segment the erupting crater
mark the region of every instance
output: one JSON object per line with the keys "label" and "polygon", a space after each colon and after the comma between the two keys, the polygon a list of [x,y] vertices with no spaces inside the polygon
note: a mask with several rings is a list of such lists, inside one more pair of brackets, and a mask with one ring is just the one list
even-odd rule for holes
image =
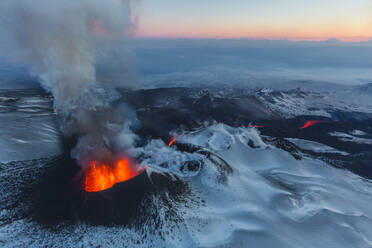
{"label": "erupting crater", "polygon": [[128,159],[122,158],[117,161],[117,162],[110,164],[103,163],[95,160],[89,162],[89,164],[84,171],[84,176],[83,187],[86,192],[97,192],[102,191],[108,189],[112,187],[116,184],[129,180],[139,175],[144,169],[137,166],[131,163]]}

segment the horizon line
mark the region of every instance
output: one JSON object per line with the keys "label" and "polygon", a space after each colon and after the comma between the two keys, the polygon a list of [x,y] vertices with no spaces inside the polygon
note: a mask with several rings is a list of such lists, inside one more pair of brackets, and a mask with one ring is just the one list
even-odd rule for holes
{"label": "horizon line", "polygon": [[329,42],[352,43],[359,43],[370,42],[372,41],[372,37],[332,37],[313,38],[303,37],[203,37],[181,36],[161,36],[139,35],[133,35],[134,38],[144,39],[165,40],[240,40],[263,41],[279,41],[302,42]]}

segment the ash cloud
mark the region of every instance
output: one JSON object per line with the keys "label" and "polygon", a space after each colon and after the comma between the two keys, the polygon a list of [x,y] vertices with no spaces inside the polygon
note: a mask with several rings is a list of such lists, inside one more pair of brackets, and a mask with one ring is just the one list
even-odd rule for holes
{"label": "ash cloud", "polygon": [[[58,114],[62,133],[67,136],[77,135],[80,137],[77,146],[72,153],[74,157],[80,159],[96,150],[113,150],[118,143],[115,139],[121,132],[129,116],[133,116],[128,106],[115,104],[119,96],[117,88],[124,88],[133,87],[134,78],[130,68],[130,57],[122,45],[118,46],[118,37],[121,45],[125,40],[125,32],[132,29],[130,0],[68,0],[64,1],[56,0],[1,0],[0,5],[0,51],[12,60],[26,64],[30,66],[32,74],[39,78],[43,87],[54,95],[54,108]],[[95,26],[98,21],[100,29],[104,29],[106,35],[98,34]]]}

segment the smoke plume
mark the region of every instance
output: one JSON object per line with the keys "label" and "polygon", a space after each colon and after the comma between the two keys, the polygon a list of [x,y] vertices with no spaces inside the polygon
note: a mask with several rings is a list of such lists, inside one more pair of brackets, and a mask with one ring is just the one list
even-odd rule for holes
{"label": "smoke plume", "polygon": [[113,150],[117,143],[115,139],[122,131],[128,117],[133,114],[127,106],[114,103],[120,97],[116,90],[119,87],[130,87],[133,81],[127,57],[122,55],[118,56],[114,40],[119,37],[123,43],[126,31],[131,28],[130,0],[0,0],[0,46],[1,52],[16,61],[30,66],[31,72],[39,78],[43,87],[54,95],[54,107],[59,116],[60,130],[66,136],[79,135],[78,146],[72,151],[75,158],[81,159],[94,151],[100,150],[100,156],[109,150]]}

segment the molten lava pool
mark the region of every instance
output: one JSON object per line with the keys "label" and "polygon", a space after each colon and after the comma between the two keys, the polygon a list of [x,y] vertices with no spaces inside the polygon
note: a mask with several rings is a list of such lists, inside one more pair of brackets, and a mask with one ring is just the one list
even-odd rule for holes
{"label": "molten lava pool", "polygon": [[97,192],[112,188],[115,184],[126,181],[135,177],[140,174],[142,170],[137,168],[133,165],[126,159],[121,159],[112,165],[101,163],[97,161],[91,161],[88,166],[84,173],[84,178],[83,187],[86,192]]}

